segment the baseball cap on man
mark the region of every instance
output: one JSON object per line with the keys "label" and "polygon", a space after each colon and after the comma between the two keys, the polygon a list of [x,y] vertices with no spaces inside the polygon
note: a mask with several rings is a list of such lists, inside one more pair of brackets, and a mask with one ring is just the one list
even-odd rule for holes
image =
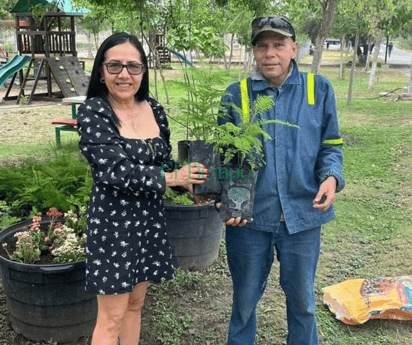
{"label": "baseball cap on man", "polygon": [[295,42],[295,32],[293,27],[289,21],[285,18],[276,16],[270,16],[266,17],[263,17],[252,20],[252,34],[251,38],[252,42],[252,45],[255,45],[257,36],[262,32],[269,31],[276,32],[287,37],[291,37]]}

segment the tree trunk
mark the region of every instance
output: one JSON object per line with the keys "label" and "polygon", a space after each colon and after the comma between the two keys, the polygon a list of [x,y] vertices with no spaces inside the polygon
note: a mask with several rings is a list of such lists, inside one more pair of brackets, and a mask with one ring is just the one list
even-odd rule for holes
{"label": "tree trunk", "polygon": [[340,65],[339,76],[339,80],[343,80],[344,66],[344,56],[343,58],[344,51],[344,47],[343,47],[345,40],[345,36],[342,37],[341,46],[341,52]]}
{"label": "tree trunk", "polygon": [[229,59],[228,64],[228,68],[226,69],[230,69],[231,68],[231,64],[233,56],[233,48],[234,38],[234,34],[231,34],[230,51]]}
{"label": "tree trunk", "polygon": [[[150,34],[148,39],[146,36],[146,34],[145,36],[142,29],[142,36],[146,42],[149,48],[148,60],[149,59],[150,61],[150,57],[152,57],[151,61],[153,62],[154,82],[155,92],[155,99],[159,100],[158,99],[158,95],[157,78],[157,58],[154,47],[152,46],[151,41]],[[167,96],[167,92],[166,90],[166,94]]]}
{"label": "tree trunk", "polygon": [[96,53],[99,47],[98,40],[98,33],[94,34],[93,33],[94,39],[95,47]]}
{"label": "tree trunk", "polygon": [[239,45],[239,53],[238,68],[239,66],[239,69],[242,64],[242,45]]}
{"label": "tree trunk", "polygon": [[93,51],[92,35],[92,34],[87,31],[85,31],[86,33],[86,35],[88,39],[88,56],[89,58],[93,58],[92,49]]}
{"label": "tree trunk", "polygon": [[245,71],[247,69],[248,55],[247,51],[247,47],[245,44],[244,48],[245,52],[244,57],[244,67]]}
{"label": "tree trunk", "polygon": [[389,39],[389,35],[387,35],[386,40],[385,56],[385,64],[387,64],[388,52]]}
{"label": "tree trunk", "polygon": [[357,29],[355,38],[355,42],[353,52],[352,64],[351,68],[350,77],[349,87],[348,94],[347,103],[350,104],[351,104],[352,100],[352,93],[354,78],[355,66],[356,64],[357,50],[359,42],[359,29]]}
{"label": "tree trunk", "polygon": [[367,72],[369,68],[370,62],[370,47],[372,43],[372,38],[368,37],[367,44],[367,55],[366,60],[365,67],[364,71]]}
{"label": "tree trunk", "polygon": [[323,21],[316,40],[315,45],[314,55],[311,68],[311,72],[315,74],[319,74],[320,70],[324,41],[329,35],[330,30],[333,20],[338,0],[325,0],[323,11]]}
{"label": "tree trunk", "polygon": [[376,44],[374,48],[375,50],[373,56],[372,68],[370,73],[369,80],[369,85],[368,89],[371,90],[372,90],[374,85],[377,68],[377,65],[379,54],[381,42],[381,37],[379,37],[377,41],[376,39]]}

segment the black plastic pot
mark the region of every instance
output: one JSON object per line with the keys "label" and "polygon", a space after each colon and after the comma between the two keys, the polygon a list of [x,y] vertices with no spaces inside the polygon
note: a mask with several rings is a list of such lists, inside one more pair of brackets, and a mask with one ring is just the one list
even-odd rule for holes
{"label": "black plastic pot", "polygon": [[[97,301],[95,295],[88,293],[84,290],[85,280],[85,261],[68,264],[46,265],[24,264],[9,260],[0,255],[0,272],[6,297],[7,307],[12,328],[26,338],[35,342],[43,341],[47,342],[52,340],[59,343],[75,341],[84,336],[91,336],[96,323],[97,311]],[[23,227],[31,223],[30,221],[21,223],[7,229],[0,233],[0,243],[15,242],[14,233],[23,231]]]}
{"label": "black plastic pot", "polygon": [[171,246],[173,258],[173,266],[188,270],[201,270],[210,267],[218,257],[223,228],[223,223],[213,204],[198,205],[175,205],[165,204],[167,231]]}
{"label": "black plastic pot", "polygon": [[249,221],[247,222],[252,222],[256,180],[257,176],[257,171],[253,171],[247,167],[240,168],[235,165],[227,165],[221,169],[220,177],[222,185],[221,204],[220,215],[223,220],[240,217]]}
{"label": "black plastic pot", "polygon": [[216,195],[221,193],[221,186],[218,180],[218,175],[221,164],[220,163],[220,157],[219,153],[213,150],[213,145],[206,144],[202,141],[178,141],[178,159],[179,163],[188,162],[197,162],[201,163],[207,167],[210,173],[209,178],[205,184],[201,185],[194,185],[194,193],[197,195]]}

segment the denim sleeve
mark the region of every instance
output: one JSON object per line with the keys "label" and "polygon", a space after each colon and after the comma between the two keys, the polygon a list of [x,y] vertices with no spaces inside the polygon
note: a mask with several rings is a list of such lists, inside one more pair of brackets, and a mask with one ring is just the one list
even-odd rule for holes
{"label": "denim sleeve", "polygon": [[225,94],[221,97],[221,106],[219,110],[219,116],[217,121],[220,126],[228,122],[232,122],[236,125],[240,125],[240,118],[238,114],[233,109],[230,104],[235,104],[240,106],[240,92],[238,82],[228,87]]}
{"label": "denim sleeve", "polygon": [[327,82],[328,91],[325,98],[323,109],[322,140],[316,163],[316,175],[320,182],[321,183],[326,180],[329,176],[333,176],[336,178],[337,182],[336,192],[340,192],[345,186],[345,180],[343,174],[343,162],[342,145],[335,145],[325,144],[324,141],[329,139],[342,139],[339,130],[336,106],[336,101],[333,89],[329,82]]}

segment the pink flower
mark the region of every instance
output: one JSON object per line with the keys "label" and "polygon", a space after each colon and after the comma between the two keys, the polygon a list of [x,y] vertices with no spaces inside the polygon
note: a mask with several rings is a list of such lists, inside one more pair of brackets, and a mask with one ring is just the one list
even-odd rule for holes
{"label": "pink flower", "polygon": [[35,223],[31,224],[30,228],[30,232],[36,232],[40,231],[40,224],[38,223]]}
{"label": "pink flower", "polygon": [[42,221],[42,217],[40,216],[35,216],[34,218],[33,216],[32,222],[35,223],[40,223]]}
{"label": "pink flower", "polygon": [[50,242],[50,240],[49,236],[44,237],[44,240],[42,240],[46,243]]}

